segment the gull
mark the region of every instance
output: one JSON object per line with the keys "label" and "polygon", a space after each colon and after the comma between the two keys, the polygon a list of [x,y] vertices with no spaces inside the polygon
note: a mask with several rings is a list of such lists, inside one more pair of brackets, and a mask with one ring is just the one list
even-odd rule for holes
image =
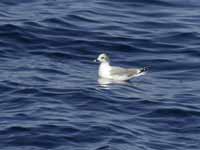
{"label": "gull", "polygon": [[104,53],[99,55],[96,61],[98,60],[100,63],[99,69],[98,72],[99,77],[102,78],[108,79],[116,81],[127,81],[133,78],[138,76],[143,75],[145,74],[146,68],[125,68],[113,66],[110,65],[110,59],[107,54]]}

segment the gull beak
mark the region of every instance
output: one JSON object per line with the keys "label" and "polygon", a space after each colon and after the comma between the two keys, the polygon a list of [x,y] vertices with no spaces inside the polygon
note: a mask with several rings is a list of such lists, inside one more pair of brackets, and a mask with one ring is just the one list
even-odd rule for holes
{"label": "gull beak", "polygon": [[93,62],[97,62],[97,59],[96,59],[94,60],[93,61]]}

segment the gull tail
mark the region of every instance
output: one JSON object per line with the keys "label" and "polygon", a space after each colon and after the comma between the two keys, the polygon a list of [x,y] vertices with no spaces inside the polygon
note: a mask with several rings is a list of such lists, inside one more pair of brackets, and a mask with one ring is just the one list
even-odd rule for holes
{"label": "gull tail", "polygon": [[148,67],[145,67],[141,68],[139,73],[144,73],[150,68]]}

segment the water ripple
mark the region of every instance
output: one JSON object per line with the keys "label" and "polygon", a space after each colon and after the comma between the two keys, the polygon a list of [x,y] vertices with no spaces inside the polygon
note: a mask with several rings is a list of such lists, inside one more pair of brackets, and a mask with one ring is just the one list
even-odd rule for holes
{"label": "water ripple", "polygon": [[[94,1],[90,0],[79,1],[75,0],[58,0],[54,1],[38,0],[27,1],[23,0],[16,1],[12,0],[8,1],[2,0],[0,4],[0,92],[1,111],[0,148],[7,150],[14,149],[43,150],[47,149],[62,150],[66,149],[85,150],[91,149],[96,150],[142,150],[146,149],[161,150],[186,149],[199,150],[200,115],[199,90],[199,33],[199,2],[192,0],[167,0],[134,0],[114,1],[98,0]],[[111,58],[113,64],[125,67],[141,67],[148,66],[149,70],[145,76],[136,78],[129,82],[104,84],[97,76],[98,65],[92,62],[100,53],[107,53]]]}

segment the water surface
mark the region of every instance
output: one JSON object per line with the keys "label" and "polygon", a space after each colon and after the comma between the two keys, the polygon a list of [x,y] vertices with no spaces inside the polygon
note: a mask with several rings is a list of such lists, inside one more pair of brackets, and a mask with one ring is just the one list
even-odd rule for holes
{"label": "water surface", "polygon": [[[50,150],[133,150],[200,150],[200,82],[199,78],[200,58],[200,19],[200,3],[195,0],[133,0],[33,0],[27,1],[23,0],[1,0],[0,5],[0,113],[0,146],[2,150],[22,150]],[[98,65],[92,62],[101,52],[105,52],[111,57],[113,64],[125,67],[139,67],[150,66],[146,75],[136,78],[125,84],[114,83],[107,86],[99,84],[97,74]]]}

